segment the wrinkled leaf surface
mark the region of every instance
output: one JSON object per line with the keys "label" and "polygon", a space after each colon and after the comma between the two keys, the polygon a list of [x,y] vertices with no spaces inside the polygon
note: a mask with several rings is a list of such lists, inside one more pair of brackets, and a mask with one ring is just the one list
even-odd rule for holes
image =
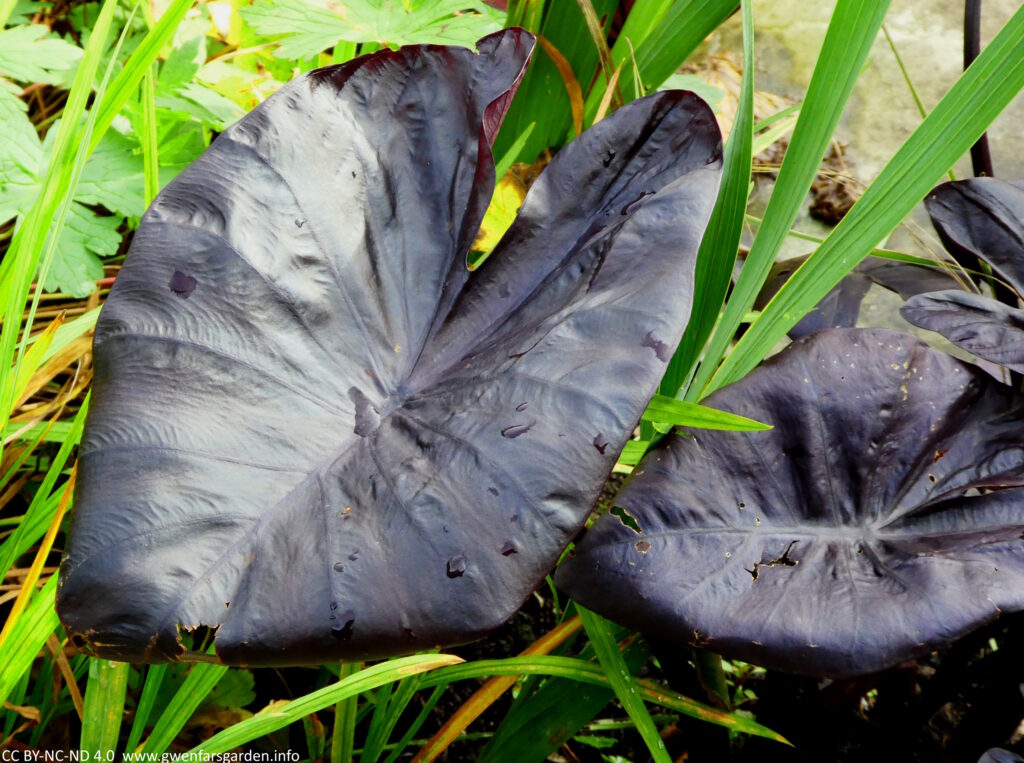
{"label": "wrinkled leaf surface", "polygon": [[396,654],[477,638],[513,614],[583,522],[662,373],[688,317],[695,254],[717,190],[721,148],[713,115],[697,97],[679,92],[660,94],[624,108],[563,150],[535,183],[516,222],[481,271],[470,275],[464,262],[495,180],[490,145],[533,44],[528,34],[512,29],[479,41],[479,55],[462,48],[414,47],[380,53],[298,78],[217,138],[211,148],[163,191],[145,217],[97,325],[93,406],[82,446],[73,538],[64,565],[58,607],[68,632],[103,655],[146,660],[174,659],[181,654],[177,627],[216,626],[219,658],[228,663],[289,664]]}
{"label": "wrinkled leaf surface", "polygon": [[610,514],[597,523],[576,548],[576,556],[560,567],[556,581],[580,602],[625,625],[771,667],[813,675],[843,676],[877,671],[948,642],[1007,611],[1024,607],[1024,402],[1005,385],[903,333],[878,330],[840,329],[820,332],[797,342],[738,382],[706,399],[708,405],[775,424],[772,431],[743,433],[698,431],[668,437],[642,461],[616,502],[640,525],[639,534]]}

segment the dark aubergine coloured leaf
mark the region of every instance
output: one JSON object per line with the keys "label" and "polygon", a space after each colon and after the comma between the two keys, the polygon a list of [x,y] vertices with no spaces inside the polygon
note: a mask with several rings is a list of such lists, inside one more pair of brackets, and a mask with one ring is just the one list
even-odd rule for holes
{"label": "dark aubergine coloured leaf", "polygon": [[691,93],[662,93],[623,108],[564,149],[534,184],[515,223],[482,270],[470,276],[465,260],[495,182],[490,145],[533,44],[529,34],[511,29],[479,41],[479,54],[455,47],[411,47],[379,53],[298,78],[228,130],[160,195],[142,222],[96,329],[94,400],[81,450],[74,526],[57,606],[69,634],[104,656],[154,661],[180,657],[178,628],[215,627],[217,654],[227,664],[290,664],[391,655],[478,638],[513,614],[582,524],[658,381],[688,316],[695,254],[714,201],[720,172],[720,137],[711,111]]}
{"label": "dark aubergine coloured leaf", "polygon": [[947,290],[918,295],[912,298],[901,309],[901,314],[911,323],[922,328],[938,332],[958,346],[981,358],[997,363],[1012,370],[1024,373],[1024,310],[1009,306],[990,298],[962,291]]}
{"label": "dark aubergine coloured leaf", "polygon": [[[869,256],[852,271],[818,303],[816,307],[787,333],[793,340],[827,328],[854,328],[860,319],[861,304],[872,285],[876,284],[899,294],[905,299],[919,293],[955,287],[959,284],[951,274],[943,270]],[[794,272],[807,260],[807,255],[780,261],[774,265],[754,305],[754,309],[762,310]]]}
{"label": "dark aubergine coloured leaf", "polygon": [[945,248],[956,256],[965,255],[979,258],[988,264],[1020,294],[1024,294],[1024,187],[993,178],[975,178],[944,183],[936,187],[925,200],[926,208]]}
{"label": "dark aubergine coloured leaf", "polygon": [[[926,200],[927,209],[945,247],[956,256],[976,257],[985,262],[1020,295],[1024,293],[1024,187],[991,178],[976,178],[968,180],[945,183],[937,187]],[[960,291],[945,290],[913,297],[901,310],[902,315],[914,325],[940,333],[955,344],[983,359],[997,363],[1018,372],[1024,372],[1024,310],[983,296]]]}
{"label": "dark aubergine coloured leaf", "polygon": [[985,751],[979,759],[977,763],[1024,763],[1024,758],[1011,751],[999,748],[992,748]]}
{"label": "dark aubergine coloured leaf", "polygon": [[771,431],[742,433],[702,431],[668,437],[641,462],[616,502],[640,526],[639,534],[611,515],[601,518],[576,547],[576,556],[560,567],[555,581],[585,606],[623,624],[660,636],[703,646],[727,656],[802,674],[844,676],[877,671],[946,643],[1009,610],[1024,608],[1024,400],[985,374],[900,332],[837,328],[799,340],[741,380],[709,397],[707,405],[775,424]]}

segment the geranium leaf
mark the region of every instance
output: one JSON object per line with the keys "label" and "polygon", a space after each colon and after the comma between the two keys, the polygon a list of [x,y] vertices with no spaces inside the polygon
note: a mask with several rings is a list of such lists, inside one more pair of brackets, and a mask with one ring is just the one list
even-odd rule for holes
{"label": "geranium leaf", "polygon": [[29,24],[0,30],[0,75],[22,83],[43,82],[51,84],[62,84],[69,80],[84,52],[75,45],[51,33],[47,27],[40,24]]}

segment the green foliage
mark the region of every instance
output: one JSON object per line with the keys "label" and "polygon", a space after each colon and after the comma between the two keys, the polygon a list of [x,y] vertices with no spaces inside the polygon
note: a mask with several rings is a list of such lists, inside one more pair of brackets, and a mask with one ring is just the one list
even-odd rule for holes
{"label": "green foliage", "polygon": [[[85,167],[58,241],[55,258],[44,286],[51,291],[59,289],[75,296],[86,296],[95,289],[94,281],[102,277],[103,268],[99,258],[116,254],[121,242],[119,228],[125,216],[140,217],[145,208],[141,192],[142,163],[130,140],[109,132]],[[26,113],[0,98],[0,122],[8,131],[9,139],[0,144],[0,224],[16,218],[19,226],[40,192],[50,158],[56,130],[51,129],[48,140],[41,142]],[[103,206],[109,212],[105,216],[87,205]]]}
{"label": "green foliage", "polygon": [[93,658],[89,660],[88,682],[82,722],[81,750],[89,753],[92,759],[117,749],[130,665],[123,663]]}
{"label": "green foliage", "polygon": [[28,24],[0,30],[0,75],[15,81],[25,83],[41,82],[56,85],[68,85],[72,74],[82,58],[82,48],[53,34],[44,25]]}
{"label": "green foliage", "polygon": [[299,59],[313,56],[342,42],[373,43],[395,47],[413,43],[428,43],[473,46],[478,38],[500,29],[501,16],[481,0],[403,0],[400,4],[394,0],[356,0],[337,5],[311,0],[257,0],[254,4],[242,11],[243,18],[260,34],[271,36],[280,43],[277,53],[280,58]]}
{"label": "green foliage", "polygon": [[745,315],[751,308],[801,208],[837,125],[883,20],[889,4],[888,0],[865,2],[858,0],[840,0],[832,17],[796,126],[765,215],[765,222],[759,230],[723,315],[707,349],[705,360],[693,383],[703,397],[705,387],[719,359],[723,356]]}

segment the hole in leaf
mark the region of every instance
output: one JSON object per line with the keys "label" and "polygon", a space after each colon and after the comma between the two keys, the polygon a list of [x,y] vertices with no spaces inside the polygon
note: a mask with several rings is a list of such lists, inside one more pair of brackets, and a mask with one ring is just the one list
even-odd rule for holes
{"label": "hole in leaf", "polygon": [[642,530],[634,517],[619,506],[612,507],[610,514],[618,518],[621,523],[628,528],[639,534]]}

